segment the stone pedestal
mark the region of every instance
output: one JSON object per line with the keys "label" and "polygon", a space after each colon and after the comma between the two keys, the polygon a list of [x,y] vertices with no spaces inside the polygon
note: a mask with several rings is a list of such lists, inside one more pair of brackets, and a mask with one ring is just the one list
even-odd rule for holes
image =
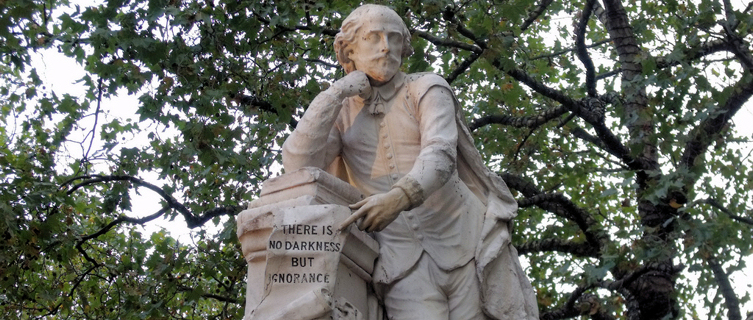
{"label": "stone pedestal", "polygon": [[351,211],[347,206],[360,200],[364,197],[352,186],[317,168],[305,168],[264,182],[260,198],[249,205],[237,218],[237,232],[248,267],[247,295],[244,320],[347,319],[380,320],[384,316],[370,285],[375,260],[378,254],[378,245],[374,239],[352,226],[341,232],[335,231],[338,224],[350,215]]}

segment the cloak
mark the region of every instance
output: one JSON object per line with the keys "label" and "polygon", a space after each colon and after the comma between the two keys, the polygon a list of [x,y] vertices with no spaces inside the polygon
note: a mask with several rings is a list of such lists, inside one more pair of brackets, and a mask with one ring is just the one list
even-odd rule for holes
{"label": "cloak", "polygon": [[516,216],[517,203],[503,180],[484,165],[483,159],[476,148],[469,129],[465,123],[464,116],[457,99],[455,97],[457,127],[459,131],[458,144],[457,170],[460,178],[487,207],[482,226],[481,237],[475,251],[476,271],[480,281],[483,308],[487,315],[499,320],[516,319],[537,320],[539,316],[535,292],[519,261],[517,252],[511,243],[512,219]]}

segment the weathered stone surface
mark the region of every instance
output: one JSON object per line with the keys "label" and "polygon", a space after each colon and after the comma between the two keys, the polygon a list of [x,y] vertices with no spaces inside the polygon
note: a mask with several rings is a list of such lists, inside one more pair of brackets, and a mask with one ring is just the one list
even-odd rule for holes
{"label": "weathered stone surface", "polygon": [[336,230],[337,223],[350,216],[351,210],[343,204],[361,199],[361,194],[351,186],[319,169],[306,168],[269,180],[264,184],[261,198],[251,203],[248,209],[240,213],[237,219],[238,233],[244,256],[248,263],[248,281],[245,319],[378,319],[381,315],[376,298],[370,288],[371,276],[378,251],[378,246],[375,240],[355,228],[350,228],[340,231]]}

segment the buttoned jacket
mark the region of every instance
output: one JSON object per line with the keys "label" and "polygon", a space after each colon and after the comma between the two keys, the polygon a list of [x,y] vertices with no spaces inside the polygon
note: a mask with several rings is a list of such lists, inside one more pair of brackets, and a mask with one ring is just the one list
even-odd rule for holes
{"label": "buttoned jacket", "polygon": [[402,277],[416,263],[422,252],[429,254],[443,270],[451,270],[475,259],[485,313],[494,319],[539,319],[534,291],[518,260],[516,249],[510,244],[511,220],[516,215],[517,203],[502,179],[485,167],[462,116],[462,111],[447,82],[438,75],[427,73],[406,75],[400,72],[393,80],[381,87],[375,88],[367,100],[352,96],[342,101],[325,90],[314,99],[295,130],[283,145],[283,165],[288,172],[307,166],[324,168],[348,181],[366,195],[386,192],[395,186],[405,190],[414,208],[403,213],[384,230],[375,234],[380,244],[380,255],[374,275],[374,281],[388,284]]}
{"label": "buttoned jacket", "polygon": [[[347,168],[348,181],[366,195],[387,192],[396,185],[402,185],[416,207],[400,214],[398,218],[375,236],[380,245],[380,254],[374,278],[380,282],[389,283],[403,276],[417,261],[423,251],[427,252],[442,269],[450,270],[464,265],[473,258],[481,229],[485,206],[458,177],[456,165],[458,131],[455,118],[454,98],[447,83],[436,74],[428,73],[406,75],[400,72],[391,82],[373,89],[372,96],[366,99],[355,96],[343,100],[339,111],[333,119],[318,119],[332,124],[325,143],[287,143],[298,140],[300,136],[311,136],[306,128],[297,128],[294,137],[288,139],[282,149],[286,168],[299,157],[306,163],[311,153],[325,154],[320,164],[330,164],[340,156]],[[307,112],[315,111],[319,105],[312,104]],[[425,95],[430,90],[437,90],[431,95]]]}

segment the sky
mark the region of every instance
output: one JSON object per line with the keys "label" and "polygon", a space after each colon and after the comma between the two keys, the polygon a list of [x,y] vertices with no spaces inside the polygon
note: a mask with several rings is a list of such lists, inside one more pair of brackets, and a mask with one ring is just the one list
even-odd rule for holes
{"label": "sky", "polygon": [[[53,91],[60,95],[67,93],[77,97],[84,97],[86,90],[85,86],[77,81],[85,76],[84,69],[71,59],[53,49],[47,49],[38,54],[33,55],[32,65],[36,67],[41,79],[47,86],[49,91]],[[138,96],[127,94],[126,90],[121,90],[113,99],[103,99],[102,104],[103,113],[100,117],[99,124],[106,123],[116,118],[121,120],[130,119],[134,122],[138,122],[139,116],[136,112],[139,105]],[[143,217],[154,213],[161,208],[159,195],[141,187],[137,195],[135,191],[131,192],[133,208],[132,212],[135,217]],[[142,228],[145,233],[151,233],[165,228],[182,243],[190,242],[190,231],[182,220],[169,221],[165,219],[159,219],[147,224]],[[134,146],[143,146],[147,140],[146,135],[152,130],[147,130],[139,136],[126,136],[123,147]],[[157,185],[161,185],[158,174],[154,172],[145,172],[138,177],[143,180]],[[93,118],[89,117],[82,121],[78,126],[89,130],[93,124]],[[93,151],[101,147],[101,141],[95,138]],[[73,148],[69,150],[76,156],[81,154],[78,149]],[[172,132],[168,130],[165,135],[177,135],[177,132]],[[138,125],[148,125],[143,122]],[[86,131],[79,133],[83,136]],[[157,128],[161,130],[165,128]],[[212,225],[211,221],[208,225]]]}

